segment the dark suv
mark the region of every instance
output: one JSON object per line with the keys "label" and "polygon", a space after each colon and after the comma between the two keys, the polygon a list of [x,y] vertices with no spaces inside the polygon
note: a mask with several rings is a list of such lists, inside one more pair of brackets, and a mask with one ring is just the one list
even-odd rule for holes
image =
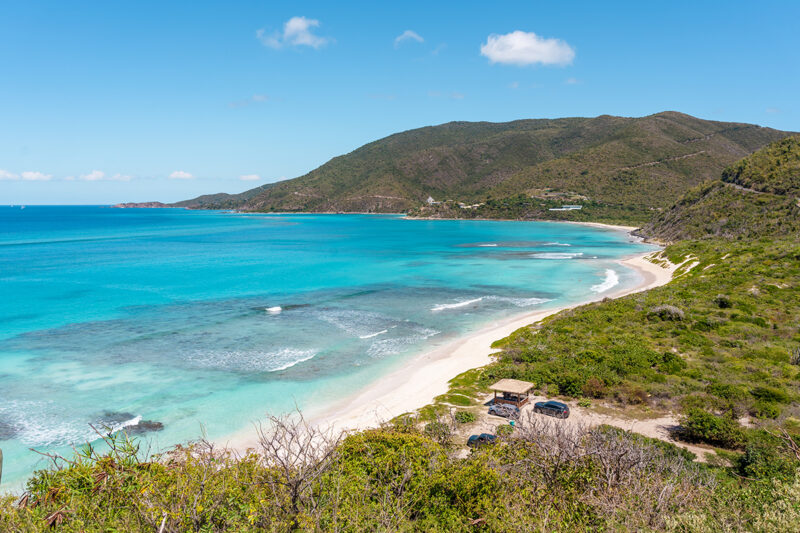
{"label": "dark suv", "polygon": [[472,447],[478,447],[495,443],[497,437],[492,434],[485,433],[478,435],[473,435],[469,437],[467,442],[467,446]]}
{"label": "dark suv", "polygon": [[506,418],[515,420],[519,418],[520,413],[520,409],[517,407],[512,405],[497,403],[499,404],[493,404],[489,407],[488,414],[493,415],[500,416]]}
{"label": "dark suv", "polygon": [[552,400],[544,402],[537,402],[534,406],[534,412],[543,414],[559,418],[565,419],[569,417],[570,411],[569,407],[565,404],[561,402]]}

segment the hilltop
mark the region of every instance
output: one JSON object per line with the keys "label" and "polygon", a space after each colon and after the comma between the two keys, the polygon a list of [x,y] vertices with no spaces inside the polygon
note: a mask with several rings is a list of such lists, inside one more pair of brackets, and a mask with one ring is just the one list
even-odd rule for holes
{"label": "hilltop", "polygon": [[640,232],[645,236],[663,241],[675,241],[685,239],[706,239],[710,238],[743,239],[785,235],[800,232],[800,136],[794,136],[774,143],[723,170],[720,178],[703,184],[693,189],[669,209],[656,215]]}
{"label": "hilltop", "polygon": [[[380,139],[334,159],[301,177],[266,185],[235,195],[222,194],[208,195],[177,203],[172,206],[205,209],[234,209],[259,212],[409,212],[415,216],[510,218],[564,218],[582,220],[645,222],[655,210],[668,207],[683,193],[706,180],[716,178],[726,166],[789,133],[749,124],[710,121],[675,112],[665,112],[640,118],[612,117],[521,120],[503,123],[477,122],[456,122],[410,130]],[[563,203],[583,204],[583,211],[564,214],[546,210]],[[428,205],[428,197],[440,203]]]}

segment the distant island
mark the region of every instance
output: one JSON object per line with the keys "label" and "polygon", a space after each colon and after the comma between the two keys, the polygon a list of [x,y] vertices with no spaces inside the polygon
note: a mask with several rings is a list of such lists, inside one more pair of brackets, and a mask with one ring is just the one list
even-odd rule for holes
{"label": "distant island", "polygon": [[155,201],[153,202],[127,203],[121,203],[113,205],[112,208],[169,208],[174,206],[160,202]]}
{"label": "distant island", "polygon": [[[237,194],[216,193],[166,205],[159,202],[120,205],[120,207],[179,207],[191,209],[232,209],[245,212],[404,213],[417,217],[588,221],[639,226],[670,206],[693,187],[716,178],[729,165],[763,147],[793,134],[751,124],[711,121],[672,111],[636,118],[604,115],[590,118],[530,119],[501,123],[479,122],[454,122],[401,132],[365,145],[349,153],[334,158],[304,176],[265,185]],[[580,205],[582,209],[563,209],[564,205]]]}

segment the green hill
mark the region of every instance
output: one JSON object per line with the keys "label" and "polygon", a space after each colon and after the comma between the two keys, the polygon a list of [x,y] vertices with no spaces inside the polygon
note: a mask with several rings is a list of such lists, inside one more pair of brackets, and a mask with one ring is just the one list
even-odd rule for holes
{"label": "green hill", "polygon": [[[264,186],[236,195],[208,195],[174,205],[182,207],[203,208],[235,208],[247,211],[276,212],[409,212],[423,216],[553,218],[547,208],[571,201],[586,205],[583,213],[568,213],[569,218],[645,222],[655,209],[665,208],[693,186],[716,177],[728,165],[788,133],[754,125],[708,121],[675,112],[666,112],[640,118],[612,117],[523,120],[504,123],[456,122],[406,131],[376,141],[333,159],[304,176]],[[460,208],[459,202],[469,205],[485,203],[489,197],[493,203],[490,207]],[[428,206],[425,201],[430,197],[451,202]]]}
{"label": "green hill", "polygon": [[800,231],[800,136],[783,139],[770,145],[725,169],[719,179],[704,184],[692,190],[668,210],[658,214],[653,220],[642,228],[642,234],[648,237],[665,241],[688,239],[724,238],[749,239],[766,236],[786,235]]}

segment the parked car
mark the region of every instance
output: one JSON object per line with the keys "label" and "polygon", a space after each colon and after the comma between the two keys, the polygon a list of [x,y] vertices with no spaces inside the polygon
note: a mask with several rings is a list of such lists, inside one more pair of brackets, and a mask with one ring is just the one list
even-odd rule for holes
{"label": "parked car", "polygon": [[473,435],[469,437],[467,442],[467,446],[472,447],[478,447],[486,445],[494,444],[497,438],[496,435],[485,433],[478,435]]}
{"label": "parked car", "polygon": [[488,412],[490,415],[494,415],[514,420],[518,419],[520,414],[520,409],[516,406],[505,404],[492,404],[489,408]]}
{"label": "parked car", "polygon": [[565,419],[569,417],[570,411],[569,407],[565,404],[561,402],[553,400],[543,402],[538,402],[534,404],[534,412],[544,414],[550,416]]}

